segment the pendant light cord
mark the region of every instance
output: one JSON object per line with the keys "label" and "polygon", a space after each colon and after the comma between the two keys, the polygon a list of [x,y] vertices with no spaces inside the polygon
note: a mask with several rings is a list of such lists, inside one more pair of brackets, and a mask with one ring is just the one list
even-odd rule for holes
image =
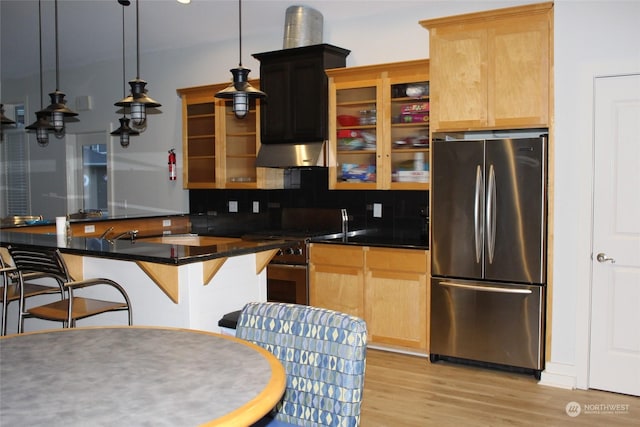
{"label": "pendant light cord", "polygon": [[42,43],[42,21],[41,4],[41,0],[39,0],[38,5],[39,29],[39,55],[40,77],[40,110],[44,109],[43,108],[43,66]]}
{"label": "pendant light cord", "polygon": [[58,0],[55,0],[55,42],[56,64],[56,92],[60,91],[59,90],[59,60],[58,37]]}
{"label": "pendant light cord", "polygon": [[241,0],[238,0],[239,8],[239,14],[238,12],[239,20],[239,67],[242,68],[242,13]]}
{"label": "pendant light cord", "polygon": [[140,78],[140,50],[139,45],[140,47],[139,28],[139,2],[140,1],[136,0],[136,50],[137,66],[136,73],[137,71],[136,79],[139,80]]}
{"label": "pendant light cord", "polygon": [[[123,98],[127,97],[126,96],[126,79],[125,74],[126,76],[125,57],[125,8],[123,4],[122,11],[122,59],[123,57],[122,64],[123,87]],[[124,112],[123,115],[125,114]]]}

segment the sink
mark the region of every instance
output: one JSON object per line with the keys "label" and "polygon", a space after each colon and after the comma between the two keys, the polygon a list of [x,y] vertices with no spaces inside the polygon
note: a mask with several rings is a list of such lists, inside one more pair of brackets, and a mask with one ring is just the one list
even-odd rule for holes
{"label": "sink", "polygon": [[168,235],[149,237],[141,237],[136,239],[136,241],[152,243],[177,245],[192,246],[209,246],[223,244],[234,243],[242,240],[238,238],[209,236],[202,236],[195,234],[177,234],[175,235]]}

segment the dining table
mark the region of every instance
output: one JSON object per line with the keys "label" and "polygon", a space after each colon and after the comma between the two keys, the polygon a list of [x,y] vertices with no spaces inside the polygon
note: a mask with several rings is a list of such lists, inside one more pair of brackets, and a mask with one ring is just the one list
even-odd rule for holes
{"label": "dining table", "polygon": [[5,426],[166,426],[249,426],[269,412],[282,397],[285,387],[285,370],[274,354],[254,344],[234,337],[205,331],[175,328],[126,326],[122,327],[91,327],[58,329],[11,335],[0,338],[0,425]]}

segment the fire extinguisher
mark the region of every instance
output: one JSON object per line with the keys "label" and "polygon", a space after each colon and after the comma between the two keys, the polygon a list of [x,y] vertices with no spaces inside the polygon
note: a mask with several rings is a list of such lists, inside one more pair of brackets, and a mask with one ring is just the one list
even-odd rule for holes
{"label": "fire extinguisher", "polygon": [[171,149],[167,152],[169,153],[168,159],[169,175],[169,179],[173,181],[174,180],[176,180],[176,158],[175,149]]}

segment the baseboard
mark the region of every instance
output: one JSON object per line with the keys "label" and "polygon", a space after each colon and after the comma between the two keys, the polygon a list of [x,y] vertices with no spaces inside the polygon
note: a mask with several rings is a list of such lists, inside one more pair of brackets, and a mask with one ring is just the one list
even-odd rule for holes
{"label": "baseboard", "polygon": [[567,365],[547,362],[545,365],[545,369],[541,374],[541,380],[537,383],[541,385],[572,390],[576,388],[577,379],[575,373],[575,367],[572,365]]}

